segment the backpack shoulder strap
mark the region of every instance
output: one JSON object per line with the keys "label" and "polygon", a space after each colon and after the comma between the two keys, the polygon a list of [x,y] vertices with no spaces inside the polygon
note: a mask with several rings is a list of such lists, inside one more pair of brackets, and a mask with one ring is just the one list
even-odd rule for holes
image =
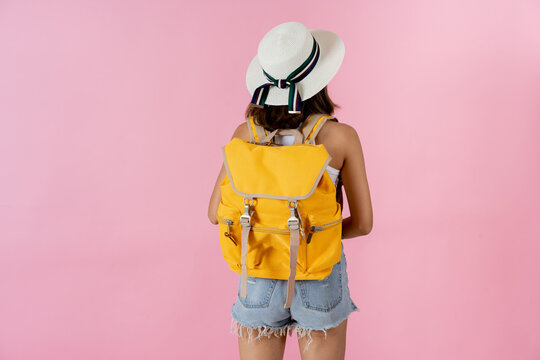
{"label": "backpack shoulder strap", "polygon": [[315,139],[318,133],[326,121],[332,119],[336,121],[338,120],[335,117],[327,114],[313,114],[308,117],[304,123],[302,128],[302,132],[304,136],[304,143],[309,144],[315,144]]}
{"label": "backpack shoulder strap", "polygon": [[268,135],[268,134],[267,130],[263,127],[259,125],[255,124],[253,117],[254,116],[249,116],[251,117],[246,118],[247,124],[249,130],[250,136],[252,142],[259,142]]}

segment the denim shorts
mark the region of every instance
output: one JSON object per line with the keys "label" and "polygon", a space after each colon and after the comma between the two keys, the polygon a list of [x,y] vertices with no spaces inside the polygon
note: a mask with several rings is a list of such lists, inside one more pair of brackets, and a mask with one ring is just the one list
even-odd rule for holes
{"label": "denim shorts", "polygon": [[[271,279],[247,276],[247,298],[240,297],[240,277],[239,275],[237,297],[232,307],[231,333],[242,336],[242,329],[245,329],[249,336],[248,341],[273,334],[276,336],[287,335],[287,330],[292,336],[292,330],[296,328],[298,338],[308,335],[307,349],[312,340],[311,335],[312,330],[322,330],[326,336],[326,330],[337,326],[353,312],[359,310],[351,299],[348,285],[347,264],[342,241],[341,246],[341,260],[335,264],[329,276],[321,280],[295,280],[295,293],[290,308],[284,308],[287,291],[287,280]],[[254,339],[253,334],[254,328],[259,329],[258,334]]]}

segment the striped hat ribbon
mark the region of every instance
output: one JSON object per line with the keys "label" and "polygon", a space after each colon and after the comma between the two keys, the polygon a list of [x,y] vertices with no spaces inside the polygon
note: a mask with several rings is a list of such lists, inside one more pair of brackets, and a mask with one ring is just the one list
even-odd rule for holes
{"label": "striped hat ribbon", "polygon": [[301,104],[302,100],[295,84],[305,78],[312,70],[318,61],[320,52],[319,45],[313,36],[313,47],[311,53],[304,63],[295,70],[285,79],[275,79],[263,69],[263,73],[270,82],[259,86],[255,90],[251,102],[256,105],[264,106],[267,97],[271,86],[276,86],[283,89],[289,88],[288,108],[288,112],[292,114],[297,113],[301,113]]}

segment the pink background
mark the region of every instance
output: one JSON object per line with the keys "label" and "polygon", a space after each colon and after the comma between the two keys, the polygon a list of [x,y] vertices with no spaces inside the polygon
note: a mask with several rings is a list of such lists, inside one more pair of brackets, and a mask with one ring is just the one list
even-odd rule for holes
{"label": "pink background", "polygon": [[[349,319],[347,358],[378,360],[531,360],[540,358],[540,228],[540,161],[540,2],[531,0],[387,1],[235,1],[39,1],[5,0],[0,3],[0,360],[43,360],[236,359],[237,339],[229,331],[231,310],[239,275],[229,270],[220,252],[216,227],[207,220],[208,200],[221,164],[220,149],[229,139],[251,97],[245,86],[245,70],[266,30],[284,21],[301,21],[310,28],[326,28],[341,35],[347,47],[344,63],[328,89],[332,97],[341,107],[335,116],[356,128],[362,141],[374,210],[374,229],[368,236],[344,240],[352,298],[361,310]],[[287,341],[286,359],[300,358],[295,335]]]}

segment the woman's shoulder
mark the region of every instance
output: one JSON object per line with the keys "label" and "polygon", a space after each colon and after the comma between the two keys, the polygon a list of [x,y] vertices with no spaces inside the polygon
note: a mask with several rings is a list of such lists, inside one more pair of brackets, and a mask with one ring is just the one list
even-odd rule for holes
{"label": "woman's shoulder", "polygon": [[339,120],[340,121],[327,120],[317,135],[316,141],[317,139],[321,142],[328,141],[339,143],[345,142],[352,139],[358,138],[358,134],[355,128],[352,126]]}
{"label": "woman's shoulder", "polygon": [[[358,135],[354,127],[350,125],[339,120],[340,121],[327,120],[320,130],[318,134],[316,139],[320,139],[321,141],[324,139],[328,140],[341,141],[345,141],[352,138],[358,138]],[[233,137],[237,137],[249,140],[250,136],[247,122],[243,122],[238,124],[234,132]]]}
{"label": "woman's shoulder", "polygon": [[359,142],[359,137],[354,127],[340,120],[338,121],[326,121],[316,137],[315,142],[317,144],[323,144],[327,150],[332,156],[331,166],[338,169],[341,169],[345,160],[351,156],[351,145]]}
{"label": "woman's shoulder", "polygon": [[244,121],[237,126],[232,136],[232,137],[236,137],[247,140],[250,140],[250,136],[249,129],[248,130],[247,122]]}

